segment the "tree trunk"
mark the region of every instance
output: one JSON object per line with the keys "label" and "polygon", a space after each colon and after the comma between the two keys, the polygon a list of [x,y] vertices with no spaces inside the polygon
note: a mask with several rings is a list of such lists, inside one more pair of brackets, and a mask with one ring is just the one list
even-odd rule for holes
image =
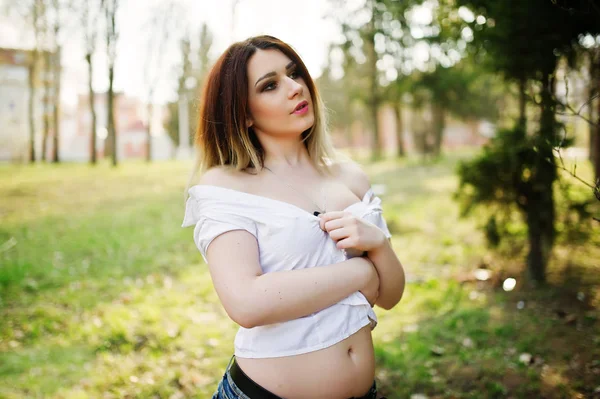
{"label": "tree trunk", "polygon": [[526,218],[528,226],[528,234],[530,247],[527,260],[529,275],[533,280],[539,283],[545,282],[547,263],[553,246],[555,234],[554,224],[555,214],[553,194],[553,183],[557,176],[553,152],[552,143],[556,142],[557,128],[555,118],[553,99],[555,84],[555,79],[548,72],[543,79],[543,89],[541,93],[541,111],[540,130],[536,138],[536,145],[538,149],[532,170],[526,209]]}
{"label": "tree trunk", "polygon": [[89,103],[91,115],[91,127],[90,150],[90,163],[94,166],[97,162],[97,147],[96,149],[97,132],[96,128],[97,122],[97,118],[95,110],[95,94],[92,83],[93,79],[93,73],[92,54],[88,53],[86,56],[86,61],[88,65],[88,81]]}
{"label": "tree trunk", "polygon": [[400,101],[394,106],[395,117],[396,121],[396,129],[397,151],[397,157],[401,158],[405,157],[404,132],[404,128],[402,114],[402,105]]}
{"label": "tree trunk", "polygon": [[106,43],[108,63],[109,86],[107,92],[107,122],[108,138],[107,143],[112,154],[112,164],[115,168],[118,163],[118,147],[115,117],[114,79],[116,56],[116,49],[118,37],[116,22],[116,14],[118,9],[119,1],[115,0],[108,1],[102,0],[101,4],[104,8],[105,13],[106,27],[105,31],[106,35]]}
{"label": "tree trunk", "polygon": [[374,161],[380,160],[382,156],[381,147],[381,143],[379,131],[378,108],[376,104],[370,104],[370,111],[373,122],[373,142],[372,155],[371,160]]}
{"label": "tree trunk", "polygon": [[[55,87],[54,94],[53,121],[54,125],[52,163],[60,163],[59,155],[60,149],[59,150],[60,126],[60,111],[61,75],[61,46],[57,46],[53,64],[54,76],[54,83]],[[56,32],[57,36],[58,32]]]}
{"label": "tree trunk", "polygon": [[345,114],[348,115],[348,118],[344,120],[343,124],[345,137],[348,144],[348,149],[351,157],[355,156],[355,149],[356,149],[353,131],[352,127],[353,127],[354,118],[351,117],[352,113],[352,106],[350,96],[345,96],[344,105]]}
{"label": "tree trunk", "polygon": [[519,79],[519,114],[518,125],[522,128],[525,133],[526,129],[526,124],[527,120],[526,109],[527,100],[526,87],[527,80],[524,78]]}
{"label": "tree trunk", "polygon": [[441,105],[437,104],[433,104],[433,124],[432,122],[433,128],[434,139],[432,151],[433,155],[437,157],[440,156],[443,139],[443,135],[445,127],[445,110]]}
{"label": "tree trunk", "polygon": [[117,166],[118,161],[117,156],[118,150],[116,128],[115,124],[114,105],[114,91],[113,87],[114,79],[114,65],[111,64],[109,67],[109,86],[107,96],[107,106],[108,110],[107,115],[108,119],[107,121],[108,135],[111,149],[112,153],[112,165]]}
{"label": "tree trunk", "polygon": [[588,98],[590,101],[587,114],[588,120],[592,122],[588,124],[589,129],[588,154],[588,159],[594,166],[594,155],[596,126],[593,122],[595,121],[595,115],[594,110],[596,102],[594,99],[598,87],[597,74],[596,70],[597,68],[595,52],[592,48],[586,55],[588,56],[589,66],[589,77]]}
{"label": "tree trunk", "polygon": [[[598,104],[598,109],[596,113],[596,133],[594,136],[594,147],[592,150],[594,162],[594,175],[596,178],[596,182],[600,182],[600,98],[596,102],[597,106]],[[600,88],[600,75],[597,82]]]}
{"label": "tree trunk", "polygon": [[542,283],[545,281],[546,263],[546,259],[544,255],[544,241],[543,234],[541,230],[541,225],[540,218],[535,209],[530,208],[526,218],[528,226],[528,238],[530,247],[527,259],[529,278],[536,282]]}
{"label": "tree trunk", "polygon": [[[590,126],[590,153],[589,157],[593,164],[594,168],[594,174],[596,183],[600,181],[600,98],[598,98],[594,101],[597,107],[596,112],[596,123]],[[597,49],[594,54],[596,59],[592,59],[592,65],[594,68],[592,73],[593,79],[592,78],[593,89],[591,92],[596,95],[600,93],[600,50]],[[590,110],[593,108],[594,102],[590,103]],[[593,119],[589,118],[592,122]]]}
{"label": "tree trunk", "polygon": [[[596,162],[595,161],[596,135],[597,137],[599,126],[595,123],[595,114],[593,110],[596,105],[596,101],[591,101],[588,113],[588,120],[592,122],[587,125],[589,125],[588,160],[595,166]],[[590,90],[590,99],[594,95],[592,90]],[[597,106],[600,107],[600,105]]]}
{"label": "tree trunk", "polygon": [[153,106],[151,102],[148,102],[147,107],[148,118],[147,127],[147,132],[146,153],[146,161],[151,163],[152,159],[152,153],[151,155],[152,148],[152,144],[151,127],[153,110]]}
{"label": "tree trunk", "polygon": [[370,111],[373,125],[372,156],[372,162],[381,159],[381,143],[379,127],[378,113],[379,103],[377,73],[377,55],[375,49],[375,25],[374,23],[376,11],[373,4],[373,15],[369,24],[369,30],[367,34],[367,42],[370,79],[370,92],[368,104]]}
{"label": "tree trunk", "polygon": [[49,110],[51,102],[50,100],[51,82],[49,78],[52,65],[51,59],[51,55],[49,51],[44,51],[43,64],[44,73],[42,74],[44,91],[43,98],[43,128],[42,141],[41,158],[42,162],[45,162],[47,157],[47,147],[50,128],[50,117]]}
{"label": "tree trunk", "polygon": [[36,160],[35,149],[35,79],[35,75],[37,70],[36,66],[37,63],[38,53],[35,48],[32,52],[32,56],[31,63],[29,67],[29,74],[28,78],[29,90],[28,109],[29,129],[29,162],[34,164]]}
{"label": "tree trunk", "polygon": [[411,114],[411,129],[413,138],[414,148],[424,156],[427,152],[427,130],[426,123],[425,119],[423,115],[423,109],[417,108],[413,108]]}

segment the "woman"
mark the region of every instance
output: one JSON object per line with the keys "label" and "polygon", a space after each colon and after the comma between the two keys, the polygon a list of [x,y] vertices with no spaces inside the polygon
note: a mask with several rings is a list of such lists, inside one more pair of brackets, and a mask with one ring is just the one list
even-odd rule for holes
{"label": "woman", "polygon": [[290,46],[271,36],[259,36],[234,44],[226,50],[213,67],[205,84],[195,144],[199,154],[196,170],[203,176],[190,189],[183,226],[194,226],[194,240],[209,268],[215,289],[227,313],[240,327],[235,339],[235,353],[213,398],[262,398],[313,399],[376,398],[372,331],[376,323],[374,304],[389,310],[400,300],[404,289],[404,271],[389,243],[390,233],[383,218],[379,198],[375,196],[365,173],[353,162],[332,162],[334,153],[325,130],[323,106],[314,83],[301,59]]}

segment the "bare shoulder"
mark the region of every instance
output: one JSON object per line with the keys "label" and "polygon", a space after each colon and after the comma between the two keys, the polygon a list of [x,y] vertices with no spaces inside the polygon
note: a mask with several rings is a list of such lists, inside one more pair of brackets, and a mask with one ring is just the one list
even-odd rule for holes
{"label": "bare shoulder", "polygon": [[210,185],[224,187],[224,188],[239,189],[242,185],[242,178],[241,173],[232,168],[224,166],[214,166],[202,174],[197,184],[202,185]]}
{"label": "bare shoulder", "polygon": [[332,165],[332,170],[335,176],[360,198],[362,199],[371,186],[370,179],[364,170],[361,165],[351,160],[346,161],[341,161]]}

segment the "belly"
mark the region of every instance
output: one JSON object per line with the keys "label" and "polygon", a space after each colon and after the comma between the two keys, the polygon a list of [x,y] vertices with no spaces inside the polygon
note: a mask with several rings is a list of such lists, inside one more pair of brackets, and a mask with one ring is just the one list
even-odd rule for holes
{"label": "belly", "polygon": [[250,378],[271,392],[286,399],[345,399],[353,397],[360,397],[368,392],[373,383],[375,365],[374,352],[370,326],[368,325],[344,340],[328,348],[300,355],[275,358],[236,358],[237,363]]}

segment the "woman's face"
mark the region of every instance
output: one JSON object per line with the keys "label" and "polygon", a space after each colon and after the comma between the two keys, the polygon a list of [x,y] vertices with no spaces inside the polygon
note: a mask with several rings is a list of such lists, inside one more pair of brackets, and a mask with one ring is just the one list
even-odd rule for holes
{"label": "woman's face", "polygon": [[302,132],[313,126],[314,122],[314,111],[310,92],[303,78],[296,73],[296,65],[288,57],[278,50],[257,50],[249,60],[247,69],[248,79],[248,104],[251,118],[247,122],[248,127],[252,126],[257,133],[279,136],[299,137]]}

